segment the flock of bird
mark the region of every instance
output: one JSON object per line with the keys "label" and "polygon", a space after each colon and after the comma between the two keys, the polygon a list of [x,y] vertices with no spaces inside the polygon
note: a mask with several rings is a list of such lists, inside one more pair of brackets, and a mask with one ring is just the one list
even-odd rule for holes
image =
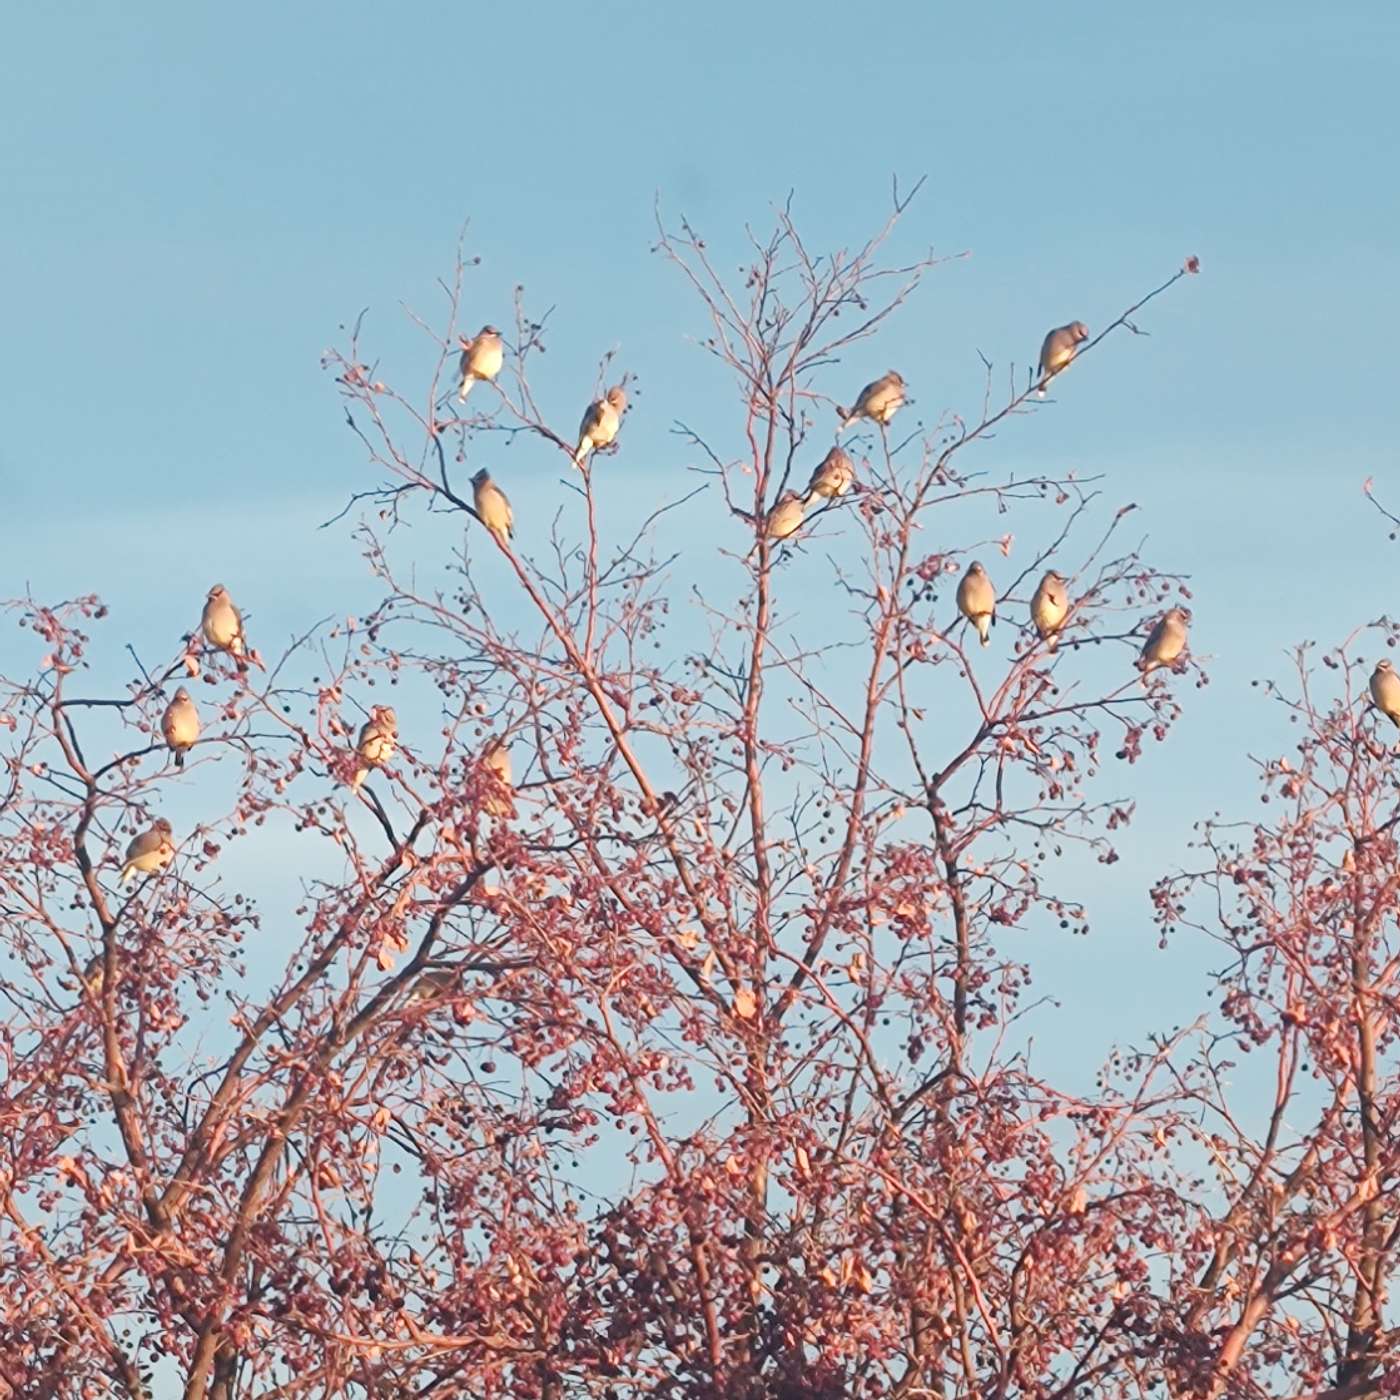
{"label": "flock of bird", "polygon": [[[207,646],[231,656],[240,672],[257,656],[248,649],[241,614],[222,583],[209,589],[199,628]],[[382,767],[395,755],[399,730],[395,710],[388,705],[375,705],[360,730],[356,744],[355,768],[350,783],[351,792],[357,795],[371,770]],[[161,817],[129,842],[119,877],[123,888],[138,876],[156,873],[170,863],[175,853],[172,825]],[[187,689],[180,685],[162,713],[160,732],[177,768],[183,767],[186,755],[198,741],[202,727],[198,709]],[[509,817],[513,811],[513,779],[509,749],[500,737],[491,738],[479,760],[486,784],[481,808],[493,817]],[[197,675],[198,660],[191,652],[186,657],[186,668]]]}
{"label": "flock of bird", "polygon": [[[764,535],[774,542],[789,539],[802,528],[806,510],[849,493],[856,480],[854,463],[838,442],[814,470],[805,491],[784,490],[764,518]],[[368,774],[391,760],[398,744],[397,716],[391,706],[374,706],[358,737],[351,793],[358,794]],[[849,410],[838,405],[839,435],[863,418],[886,429],[907,399],[903,377],[893,369],[864,387]],[[572,459],[581,469],[589,453],[613,444],[628,404],[625,389],[619,384],[587,406]],[[205,642],[230,655],[242,670],[248,654],[241,615],[222,584],[209,592],[200,625]],[[464,402],[475,382],[494,382],[504,365],[504,347],[500,331],[488,324],[474,337],[461,340],[458,399]],[[1175,606],[1157,620],[1136,662],[1144,676],[1156,668],[1174,666],[1187,648],[1190,614]],[[956,604],[986,648],[996,616],[997,593],[982,563],[973,561],[959,582]],[[1030,617],[1039,637],[1053,650],[1071,608],[1066,577],[1051,569],[1043,575],[1030,602]],[[130,841],[121,872],[121,883],[162,870],[175,855],[171,824],[162,817]],[[181,685],[162,714],[161,733],[179,768],[202,731],[198,710],[188,691]],[[1037,370],[1037,391],[1043,398],[1048,382],[1067,368],[1089,334],[1081,321],[1051,329],[1042,343]],[[506,495],[483,468],[472,477],[474,509],[482,524],[504,546],[513,536],[513,513]],[[490,782],[482,808],[495,817],[511,813],[512,777],[509,750],[498,737],[485,748],[480,763]],[[1368,685],[1373,705],[1400,728],[1400,677],[1388,659],[1378,661]]]}

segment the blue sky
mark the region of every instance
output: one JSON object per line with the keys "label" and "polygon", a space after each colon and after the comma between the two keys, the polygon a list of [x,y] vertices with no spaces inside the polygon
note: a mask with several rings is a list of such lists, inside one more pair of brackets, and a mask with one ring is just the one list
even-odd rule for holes
{"label": "blue sky", "polygon": [[[676,274],[651,252],[653,200],[687,216],[737,263],[739,231],[792,189],[799,223],[817,248],[855,243],[884,217],[891,174],[930,179],[897,239],[897,252],[965,250],[846,375],[855,386],[892,363],[903,367],[924,412],[977,408],[983,354],[1025,362],[1047,326],[1079,316],[1096,329],[1195,252],[1204,272],[1143,314],[1151,338],[1118,340],[1077,370],[1054,409],[1003,433],[980,460],[990,467],[1108,472],[1113,499],[1138,501],[1154,559],[1194,575],[1197,649],[1217,657],[1171,747],[1123,780],[1146,792],[1132,852],[1100,885],[1095,943],[1062,949],[1064,985],[1104,1011],[1087,1035],[1127,1034],[1197,995],[1194,974],[1153,964],[1144,882],[1180,861],[1191,821],[1214,810],[1254,811],[1246,749],[1278,750],[1287,730],[1248,682],[1286,669],[1285,648],[1304,636],[1329,642],[1391,608],[1394,549],[1359,492],[1368,474],[1400,506],[1391,328],[1400,312],[1400,189],[1395,180],[1400,12],[1388,4],[1025,7],[886,3],[869,19],[855,5],[726,3],[590,5],[28,5],[8,11],[0,60],[0,472],[8,508],[0,522],[0,595],[103,592],[116,608],[105,642],[164,653],[217,578],[227,582],[265,637],[284,637],[326,612],[360,609],[374,593],[346,527],[315,529],[370,479],[318,358],[343,323],[368,306],[367,339],[407,384],[426,364],[399,300],[428,309],[464,218],[481,265],[470,280],[466,319],[508,324],[513,286],[554,311],[541,393],[572,426],[604,352],[615,346],[642,388],[606,485],[620,511],[678,495],[691,484],[672,420],[724,423],[733,398],[711,363],[684,341],[704,324]],[[550,510],[557,470],[532,478],[523,445],[496,464],[522,515]],[[0,633],[0,664],[22,656],[10,630]]]}

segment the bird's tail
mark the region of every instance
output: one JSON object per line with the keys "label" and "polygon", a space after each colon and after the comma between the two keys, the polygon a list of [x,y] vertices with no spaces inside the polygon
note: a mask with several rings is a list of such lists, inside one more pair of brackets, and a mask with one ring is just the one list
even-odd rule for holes
{"label": "bird's tail", "polygon": [[857,415],[854,409],[847,409],[837,404],[836,409],[839,421],[838,434],[847,430],[856,419]]}
{"label": "bird's tail", "polygon": [[991,614],[982,614],[975,620],[982,647],[987,648],[990,644],[990,630],[993,619]]}
{"label": "bird's tail", "polygon": [[127,862],[122,869],[120,877],[120,883],[123,888],[127,886],[134,878],[136,874],[135,866],[133,862]]}
{"label": "bird's tail", "polygon": [[821,494],[818,490],[812,489],[806,496],[803,501],[803,507],[804,511],[811,509],[815,503],[822,498]]}
{"label": "bird's tail", "polygon": [[580,440],[573,459],[575,466],[581,468],[584,461],[593,445],[590,439],[584,435]]}
{"label": "bird's tail", "polygon": [[459,402],[465,402],[469,393],[474,380],[472,375],[469,373],[464,375],[458,393]]}
{"label": "bird's tail", "polygon": [[185,750],[181,749],[176,751],[174,758],[174,764],[177,769],[182,769],[185,762]]}
{"label": "bird's tail", "polygon": [[358,795],[369,773],[369,769],[365,766],[360,766],[356,771],[350,784],[352,795]]}

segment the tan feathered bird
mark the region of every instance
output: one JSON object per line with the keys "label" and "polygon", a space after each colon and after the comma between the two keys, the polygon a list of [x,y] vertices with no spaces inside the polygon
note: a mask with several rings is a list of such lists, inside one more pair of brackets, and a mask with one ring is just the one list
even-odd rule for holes
{"label": "tan feathered bird", "polygon": [[1378,661],[1371,676],[1369,686],[1372,702],[1375,708],[1391,720],[1396,726],[1400,728],[1400,680],[1390,660],[1384,658]]}
{"label": "tan feathered bird", "polygon": [[1038,395],[1044,397],[1049,380],[1066,368],[1077,354],[1079,345],[1089,337],[1086,325],[1078,320],[1052,330],[1045,336],[1040,353],[1038,372],[1039,378]]}
{"label": "tan feathered bird", "polygon": [[803,499],[794,491],[788,490],[783,492],[767,513],[765,524],[765,534],[771,540],[784,540],[790,538],[802,526],[804,515]]}
{"label": "tan feathered bird", "polygon": [[472,478],[474,505],[481,522],[496,538],[504,548],[513,536],[513,513],[508,499],[505,494],[494,482],[485,469],[481,469]]}
{"label": "tan feathered bird", "polygon": [[459,401],[465,401],[474,382],[481,380],[490,382],[495,380],[503,366],[504,350],[500,332],[493,326],[488,324],[482,327],[475,338],[461,340],[462,350],[459,362],[460,384],[458,394]]}
{"label": "tan feathered bird", "polygon": [[493,779],[482,805],[487,814],[497,817],[506,817],[512,815],[514,810],[511,760],[509,750],[504,740],[500,738],[493,738],[482,754],[482,765],[485,772]]}
{"label": "tan feathered bird", "polygon": [[853,406],[849,410],[837,405],[838,416],[841,420],[839,431],[844,431],[853,423],[863,417],[868,418],[883,427],[888,425],[899,409],[906,401],[905,384],[899,372],[891,370],[863,388]]}
{"label": "tan feathered bird", "polygon": [[819,500],[840,497],[850,491],[855,479],[854,466],[850,457],[840,446],[834,446],[813,472],[808,484],[804,506],[809,509]]}
{"label": "tan feathered bird", "polygon": [[996,602],[996,592],[982,564],[975,560],[969,566],[959,584],[957,595],[957,603],[961,614],[973,624],[984,648],[988,646],[990,629],[995,620]]}
{"label": "tan feathered bird", "polygon": [[460,968],[433,967],[425,969],[414,981],[408,994],[408,1002],[436,1000],[450,995],[456,991],[460,983],[462,974]]}
{"label": "tan feathered bird", "polygon": [[204,637],[210,645],[231,655],[240,662],[246,657],[247,649],[242,617],[224,585],[216,584],[209,591],[203,612],[201,625]]}
{"label": "tan feathered bird", "polygon": [[197,708],[187,690],[183,686],[178,688],[162,715],[161,732],[166,743],[174,755],[174,761],[177,768],[183,767],[186,753],[193,747],[199,737],[201,726]]}
{"label": "tan feathered bird", "polygon": [[1067,615],[1069,606],[1065,578],[1055,570],[1048,570],[1042,578],[1031,600],[1030,609],[1031,618],[1040,638],[1048,641],[1050,650],[1054,650],[1057,644],[1057,635]]}
{"label": "tan feathered bird", "polygon": [[394,755],[397,743],[397,720],[395,711],[391,707],[379,705],[372,708],[369,719],[362,727],[357,742],[356,751],[360,761],[351,783],[352,794],[358,794],[371,769],[381,767]]}
{"label": "tan feathered bird", "polygon": [[162,817],[156,820],[147,830],[137,835],[128,845],[120,876],[120,883],[125,887],[139,874],[148,874],[164,868],[173,859],[174,849],[171,823]]}
{"label": "tan feathered bird", "polygon": [[1187,645],[1189,614],[1181,607],[1173,607],[1166,612],[1155,625],[1144,646],[1137,664],[1144,677],[1156,668],[1173,665],[1183,653]]}
{"label": "tan feathered bird", "polygon": [[[792,537],[802,526],[804,514],[804,499],[795,491],[787,490],[782,493],[769,509],[764,518],[764,536],[771,541],[781,541]],[[750,560],[758,551],[760,546],[757,540],[745,558]]]}
{"label": "tan feathered bird", "polygon": [[608,389],[604,396],[590,404],[580,424],[578,445],[574,457],[575,465],[581,467],[589,452],[610,445],[616,438],[627,403],[625,388],[619,385]]}

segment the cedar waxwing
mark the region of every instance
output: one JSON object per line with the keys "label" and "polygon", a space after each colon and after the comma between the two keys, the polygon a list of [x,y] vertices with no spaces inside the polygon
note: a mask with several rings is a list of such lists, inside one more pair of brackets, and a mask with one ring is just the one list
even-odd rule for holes
{"label": "cedar waxwing", "polygon": [[509,750],[503,738],[491,739],[482,756],[482,764],[485,770],[494,780],[482,804],[484,810],[494,817],[508,817],[514,813],[511,763]]}
{"label": "cedar waxwing", "polygon": [[1068,612],[1069,606],[1065,578],[1055,570],[1050,570],[1045,573],[1032,598],[1030,606],[1031,619],[1040,638],[1049,642],[1049,650],[1054,651],[1058,642],[1056,636]]}
{"label": "cedar waxwing", "polygon": [[174,848],[171,836],[172,829],[169,821],[162,818],[156,820],[150,828],[136,836],[128,846],[120,877],[121,884],[125,886],[138,874],[148,874],[164,868],[173,858]]}
{"label": "cedar waxwing", "polygon": [[436,999],[448,995],[457,990],[461,979],[460,969],[453,967],[434,967],[423,970],[412,984],[408,996],[410,1002]]}
{"label": "cedar waxwing", "polygon": [[1048,381],[1068,366],[1077,353],[1079,345],[1088,338],[1089,332],[1084,323],[1076,321],[1052,330],[1047,334],[1041,348],[1038,371],[1039,379],[1038,395],[1044,398]]}
{"label": "cedar waxwing", "polygon": [[1370,679],[1369,688],[1374,707],[1389,718],[1396,726],[1400,728],[1400,678],[1389,659],[1381,659],[1377,663]]}
{"label": "cedar waxwing", "polygon": [[210,645],[231,655],[241,662],[246,653],[246,642],[241,614],[233,603],[227,590],[222,584],[217,584],[209,590],[202,617],[203,635]]}
{"label": "cedar waxwing", "polygon": [[90,958],[83,971],[82,980],[92,997],[100,997],[104,989],[105,979],[105,956],[100,952]]}
{"label": "cedar waxwing", "polygon": [[75,981],[68,977],[61,977],[58,984],[67,989],[76,991],[80,985],[86,988],[92,997],[97,998],[102,996],[105,979],[105,956],[100,950],[88,960],[79,976],[79,980]]}
{"label": "cedar waxwing", "polygon": [[[764,519],[764,536],[773,542],[787,540],[798,531],[803,523],[804,509],[803,499],[796,491],[788,490],[783,492],[769,509]],[[751,558],[760,549],[757,541],[746,558]]]}
{"label": "cedar waxwing", "polygon": [[174,761],[177,768],[183,767],[186,753],[197,741],[201,727],[197,708],[185,687],[179,687],[164,712],[161,721],[161,734],[174,755]]}
{"label": "cedar waxwing", "polygon": [[356,751],[360,761],[351,783],[352,794],[358,794],[371,769],[382,766],[394,755],[397,738],[397,721],[395,711],[389,706],[376,705],[372,709],[369,718],[360,731]]}
{"label": "cedar waxwing", "polygon": [[844,495],[851,489],[855,476],[853,463],[847,453],[838,446],[834,446],[813,472],[807,488],[805,507],[810,509],[819,499],[830,499]]}
{"label": "cedar waxwing", "polygon": [[473,488],[475,509],[480,520],[504,548],[513,536],[513,513],[506,494],[494,483],[486,470],[481,468],[471,479]]}
{"label": "cedar waxwing", "polygon": [[1185,650],[1187,642],[1188,613],[1180,607],[1172,607],[1160,618],[1147,639],[1137,664],[1144,677],[1154,669],[1164,666],[1172,666]]}
{"label": "cedar waxwing", "polygon": [[459,363],[460,386],[458,396],[460,401],[465,401],[473,383],[477,380],[494,381],[503,366],[503,346],[500,333],[496,328],[488,324],[483,327],[474,339],[461,339],[462,351]]}
{"label": "cedar waxwing", "polygon": [[982,564],[974,560],[969,566],[960,582],[957,592],[957,604],[962,615],[973,623],[983,647],[988,647],[990,628],[995,620],[996,602],[996,592]]}
{"label": "cedar waxwing", "polygon": [[620,385],[609,389],[603,397],[593,402],[586,411],[580,425],[578,445],[574,457],[575,465],[581,467],[586,457],[591,450],[608,446],[614,441],[619,430],[621,418],[627,408],[627,396],[624,388]]}
{"label": "cedar waxwing", "polygon": [[841,420],[839,431],[843,431],[859,418],[866,417],[883,427],[888,425],[897,411],[905,402],[905,384],[900,374],[892,370],[862,389],[853,407],[848,410],[837,405],[837,413]]}

